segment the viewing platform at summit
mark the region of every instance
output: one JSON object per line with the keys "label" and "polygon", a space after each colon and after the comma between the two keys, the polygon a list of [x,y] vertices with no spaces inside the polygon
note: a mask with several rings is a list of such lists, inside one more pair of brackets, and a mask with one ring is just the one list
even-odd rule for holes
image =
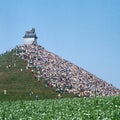
{"label": "viewing platform at summit", "polygon": [[23,36],[24,40],[24,44],[26,45],[33,44],[37,44],[37,39],[38,37],[36,35],[35,28],[33,28],[29,31],[26,31],[25,35]]}

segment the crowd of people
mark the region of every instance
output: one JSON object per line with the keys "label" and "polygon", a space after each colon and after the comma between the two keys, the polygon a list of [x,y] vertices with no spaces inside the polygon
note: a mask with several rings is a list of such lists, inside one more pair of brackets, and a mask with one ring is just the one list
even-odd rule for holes
{"label": "crowd of people", "polygon": [[116,88],[110,84],[109,84],[103,80],[100,79],[94,75],[83,69],[60,57],[48,51],[41,46],[36,44],[32,44],[28,45],[25,45],[17,47],[16,49],[20,51],[19,56],[23,59],[27,61],[26,70],[31,69],[31,71],[38,80],[40,80],[40,78],[44,78],[45,82],[45,86],[48,87],[46,86],[54,87],[58,93],[64,92],[69,93],[73,93],[78,96],[103,96],[114,95],[118,95],[120,91]]}

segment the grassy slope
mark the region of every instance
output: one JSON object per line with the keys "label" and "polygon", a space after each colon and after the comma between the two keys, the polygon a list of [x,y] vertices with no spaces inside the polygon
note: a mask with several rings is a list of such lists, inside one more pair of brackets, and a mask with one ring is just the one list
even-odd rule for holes
{"label": "grassy slope", "polygon": [[[34,100],[36,95],[39,96],[39,99],[46,99],[53,98],[57,98],[57,93],[56,93],[54,88],[47,87],[47,88],[45,87],[44,80],[42,79],[39,80],[41,81],[37,81],[29,68],[29,70],[26,70],[25,65],[26,67],[26,62],[22,60],[18,56],[14,55],[13,55],[15,51],[11,51],[13,52],[8,52],[1,56],[0,57],[0,101],[9,100]],[[63,94],[63,97],[73,97],[73,95]],[[5,96],[3,90],[7,90],[7,94]],[[14,61],[16,61],[16,67],[14,67],[13,62]],[[7,69],[7,68],[5,67],[9,65],[11,65],[11,67]],[[34,92],[33,93],[30,97],[30,91]],[[21,73],[21,69],[22,67],[23,71]]]}
{"label": "grassy slope", "polygon": [[[26,62],[22,60],[17,56],[13,55],[14,51],[6,53],[4,55],[0,56],[0,101],[7,100],[21,100],[19,99],[28,100],[34,100],[36,95],[38,95],[40,99],[53,98],[57,98],[57,93],[56,95],[55,89],[49,87],[45,88],[44,81],[44,80],[37,81],[37,79],[35,79],[33,73],[32,75],[31,70],[26,70],[25,65],[26,67]],[[16,67],[14,67],[13,63],[16,59]],[[7,90],[7,94],[5,96],[3,90]],[[6,66],[9,66],[7,65],[11,65],[11,67],[7,69]],[[33,92],[32,96],[30,96],[30,91],[32,91]],[[23,71],[21,73],[21,69],[22,67]]]}

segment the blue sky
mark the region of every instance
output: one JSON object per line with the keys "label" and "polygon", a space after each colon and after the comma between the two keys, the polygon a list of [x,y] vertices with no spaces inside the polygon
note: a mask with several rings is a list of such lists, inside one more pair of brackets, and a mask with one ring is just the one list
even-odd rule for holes
{"label": "blue sky", "polygon": [[83,68],[99,77],[107,82],[112,84],[118,88],[120,88],[120,0],[0,0],[0,54],[9,49],[13,48],[17,45],[23,44],[23,38],[25,31],[29,30],[33,27],[35,27],[38,38],[38,43],[44,47],[48,50],[62,57]]}

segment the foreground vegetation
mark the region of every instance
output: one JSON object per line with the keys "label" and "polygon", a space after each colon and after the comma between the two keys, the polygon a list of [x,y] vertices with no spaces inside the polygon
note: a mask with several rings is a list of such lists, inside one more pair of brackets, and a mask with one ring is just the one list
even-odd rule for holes
{"label": "foreground vegetation", "polygon": [[29,101],[3,102],[0,103],[0,120],[120,120],[120,96],[116,96],[118,97],[105,97],[87,98],[74,98],[58,99],[50,100],[52,99],[43,100]]}

